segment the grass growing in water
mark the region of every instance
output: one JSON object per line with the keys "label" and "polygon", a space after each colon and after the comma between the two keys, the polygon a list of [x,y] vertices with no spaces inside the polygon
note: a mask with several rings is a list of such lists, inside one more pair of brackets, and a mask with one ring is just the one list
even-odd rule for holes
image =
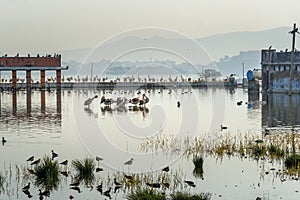
{"label": "grass growing in water", "polygon": [[178,192],[174,194],[171,194],[171,199],[174,200],[210,200],[211,198],[211,194],[209,193],[205,193],[195,194],[191,195],[187,193]]}
{"label": "grass growing in water", "polygon": [[166,199],[165,195],[159,193],[154,191],[155,190],[145,189],[141,189],[143,190],[138,190],[135,192],[133,192],[127,196],[127,199],[130,200],[150,200],[148,199],[153,200],[166,200]]}
{"label": "grass growing in water", "polygon": [[45,157],[42,161],[42,162],[35,166],[34,170],[35,172],[36,177],[35,178],[35,184],[38,186],[42,187],[47,190],[50,190],[57,189],[60,181],[59,176],[59,165],[57,161],[53,161],[50,157]]}
{"label": "grass growing in water", "polygon": [[289,169],[293,169],[291,168],[297,169],[299,168],[300,162],[300,155],[296,154],[295,154],[288,156],[285,160],[285,166]]}
{"label": "grass growing in water", "polygon": [[0,195],[4,189],[4,185],[6,181],[6,177],[1,174],[3,173],[0,173]]}
{"label": "grass growing in water", "polygon": [[203,157],[197,156],[196,155],[193,159],[193,161],[195,168],[203,168],[203,164],[204,160]]}
{"label": "grass growing in water", "polygon": [[80,182],[83,181],[84,181],[85,185],[89,186],[90,185],[94,183],[95,177],[94,175],[95,167],[96,166],[94,160],[91,158],[86,158],[82,160],[75,159],[77,160],[72,161],[72,165],[74,169],[75,169],[77,173],[75,177],[76,180]]}
{"label": "grass growing in water", "polygon": [[193,161],[195,167],[193,171],[193,175],[196,177],[203,178],[203,163],[204,161],[203,157],[199,156],[195,156],[192,161]]}

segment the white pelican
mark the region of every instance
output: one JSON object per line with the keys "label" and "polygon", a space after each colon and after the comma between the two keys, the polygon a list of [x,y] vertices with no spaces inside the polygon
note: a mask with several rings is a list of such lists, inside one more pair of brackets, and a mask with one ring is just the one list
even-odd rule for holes
{"label": "white pelican", "polygon": [[113,100],[111,99],[106,99],[105,96],[102,96],[100,103],[100,104],[104,103],[104,105],[109,106],[113,103]]}
{"label": "white pelican", "polygon": [[142,96],[142,100],[139,101],[139,105],[141,106],[144,105],[145,107],[145,103],[146,105],[149,101],[149,99],[144,93]]}
{"label": "white pelican", "polygon": [[129,100],[129,103],[136,105],[137,104],[140,102],[139,98],[133,98]]}
{"label": "white pelican", "polygon": [[99,98],[98,97],[96,94],[93,98],[89,98],[84,102],[84,106],[88,106],[89,107],[92,102],[95,98]]}

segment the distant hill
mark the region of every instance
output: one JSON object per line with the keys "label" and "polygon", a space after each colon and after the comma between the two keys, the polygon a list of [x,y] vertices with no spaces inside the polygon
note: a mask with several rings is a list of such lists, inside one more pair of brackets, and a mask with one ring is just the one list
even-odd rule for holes
{"label": "distant hill", "polygon": [[[226,56],[219,61],[212,63],[215,64],[218,70],[224,75],[235,74],[239,76],[240,77],[242,77],[242,65],[244,62],[244,69],[245,67],[244,76],[249,69],[253,70],[255,68],[260,68],[260,51],[256,51],[252,50],[253,51],[243,51],[241,52],[237,55],[231,56],[233,57]],[[208,68],[211,64],[207,66]]]}
{"label": "distant hill", "polygon": [[[273,29],[261,31],[251,32],[236,32],[221,34],[213,35],[208,37],[195,39],[201,46],[203,46],[211,58],[216,61],[225,56],[225,55],[232,56],[239,54],[239,52],[243,51],[254,50],[260,50],[264,48],[267,48],[272,45],[275,49],[283,49],[290,48],[291,44],[291,35],[287,33],[290,31],[291,27],[279,27]],[[185,49],[187,43],[182,39],[170,39],[158,37],[153,37],[146,40],[142,38],[130,36],[113,42],[108,45],[102,46],[96,50],[99,51],[99,55],[103,57],[103,59],[111,59],[110,56],[115,55],[118,50],[127,49],[136,45],[161,44],[172,47],[172,44],[177,44],[178,48]],[[63,55],[63,61],[75,60],[81,62],[88,54],[93,48],[84,48],[86,49],[64,50],[59,52]],[[299,46],[297,42],[296,41],[296,45]]]}
{"label": "distant hill", "polygon": [[[259,68],[260,66],[260,53],[261,49],[269,48],[269,46],[278,50],[290,49],[291,43],[291,35],[288,33],[292,27],[279,27],[274,29],[252,32],[234,32],[230,33],[213,35],[208,37],[196,39],[197,43],[204,48],[207,53],[204,56],[203,52],[199,52],[192,42],[187,39],[164,38],[156,36],[149,38],[141,38],[133,36],[129,36],[98,47],[94,52],[95,57],[90,60],[94,60],[98,59],[100,63],[104,60],[114,60],[116,57],[125,53],[130,49],[135,49],[142,46],[151,46],[158,47],[163,46],[164,48],[173,50],[184,57],[186,55],[193,53],[195,57],[193,64],[201,65],[205,68],[215,65],[220,72],[225,75],[228,74],[235,73],[241,76],[242,74],[242,63],[245,63],[245,73],[248,69]],[[77,68],[81,65],[79,63],[83,61],[93,49],[91,48],[85,48],[87,49],[66,50],[60,51],[64,64],[68,64],[72,69],[72,65]],[[128,56],[129,62],[144,61],[149,62],[149,54],[151,58],[153,52],[148,51],[143,54],[137,54],[139,57],[132,57]],[[160,61],[165,60],[173,60],[172,56],[170,57],[166,54],[162,54],[155,58]],[[126,55],[124,59],[115,60],[119,62],[126,61]],[[296,47],[300,46],[296,41]],[[78,70],[73,69],[73,72]]]}
{"label": "distant hill", "polygon": [[271,46],[276,49],[287,49],[285,48],[291,49],[291,34],[287,33],[291,30],[291,27],[281,27],[268,30],[253,32],[235,32],[223,34],[214,35],[209,37],[204,38],[196,39],[196,41],[203,45],[212,58],[216,61],[225,56],[226,55],[231,56],[239,54],[239,52],[253,50],[260,50]]}

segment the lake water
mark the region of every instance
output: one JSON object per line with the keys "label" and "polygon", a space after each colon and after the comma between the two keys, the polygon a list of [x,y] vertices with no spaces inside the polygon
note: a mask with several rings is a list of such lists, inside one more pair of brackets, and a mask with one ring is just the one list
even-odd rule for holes
{"label": "lake water", "polygon": [[[233,91],[225,89],[188,89],[142,90],[125,90],[108,91],[82,90],[61,91],[60,95],[54,91],[48,92],[34,91],[28,96],[28,92],[20,91],[15,94],[8,92],[1,92],[0,129],[0,135],[8,141],[0,147],[0,173],[8,176],[0,195],[0,199],[25,199],[29,198],[21,191],[22,187],[33,180],[25,178],[22,174],[18,177],[16,167],[23,169],[30,168],[30,164],[25,160],[33,155],[37,158],[42,158],[46,155],[50,156],[52,149],[59,154],[57,161],[71,160],[99,156],[103,158],[100,165],[105,171],[96,173],[94,187],[101,182],[105,182],[103,191],[112,186],[111,180],[116,176],[121,181],[123,174],[145,174],[153,172],[153,182],[165,166],[169,166],[172,173],[178,174],[182,180],[193,180],[196,184],[196,188],[190,188],[184,183],[173,189],[178,191],[197,192],[212,192],[212,199],[254,199],[259,196],[268,199],[299,199],[299,181],[290,180],[283,182],[275,175],[263,176],[265,170],[277,165],[273,163],[259,163],[251,159],[241,159],[236,157],[217,159],[211,156],[205,156],[203,168],[204,172],[203,179],[192,175],[194,167],[191,157],[183,156],[184,147],[180,146],[173,149],[176,153],[163,151],[159,147],[146,152],[141,149],[141,144],[152,138],[175,138],[178,143],[185,138],[202,137],[213,139],[225,134],[240,137],[244,134],[253,134],[259,138],[263,135],[265,128],[269,128],[280,133],[283,129],[287,132],[290,127],[299,127],[300,123],[299,109],[300,95],[289,96],[282,94],[275,94],[268,96],[257,94],[248,95],[247,90],[237,89]],[[128,98],[141,97],[144,92],[150,100],[146,107],[136,109],[128,106],[107,108],[99,104],[99,97],[93,101],[89,108],[83,106],[84,100],[97,94],[100,98],[104,95],[108,98],[124,97]],[[72,172],[69,177],[63,177],[59,188],[51,192],[49,199],[67,199],[71,194],[77,199],[106,199],[97,190],[83,187],[81,194],[69,189],[69,185],[72,181]],[[113,199],[126,199],[126,193],[123,189],[111,195]],[[36,200],[39,188],[32,184],[30,191]],[[133,164],[129,166],[123,164],[133,158]],[[172,175],[168,178],[173,182],[176,177]],[[221,132],[221,125],[229,128]],[[72,171],[70,163],[66,169]],[[238,106],[237,101],[242,101],[242,105]],[[176,102],[180,102],[179,108]],[[29,106],[28,97],[31,102]]]}

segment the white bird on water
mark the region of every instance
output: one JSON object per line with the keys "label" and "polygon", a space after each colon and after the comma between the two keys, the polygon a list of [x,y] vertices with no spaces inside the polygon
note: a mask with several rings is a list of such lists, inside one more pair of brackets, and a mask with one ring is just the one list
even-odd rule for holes
{"label": "white bird on water", "polygon": [[130,159],[130,160],[124,163],[124,165],[132,165],[133,163],[133,158]]}
{"label": "white bird on water", "polygon": [[89,107],[92,102],[95,98],[99,98],[98,97],[96,94],[93,98],[89,98],[84,102],[84,106],[88,106]]}

